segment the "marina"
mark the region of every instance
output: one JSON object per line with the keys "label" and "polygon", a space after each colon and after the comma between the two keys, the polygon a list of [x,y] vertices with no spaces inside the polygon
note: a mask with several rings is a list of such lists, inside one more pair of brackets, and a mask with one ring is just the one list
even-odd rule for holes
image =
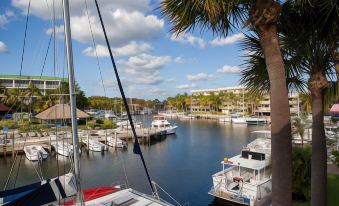
{"label": "marina", "polygon": [[[154,180],[177,200],[181,203],[189,202],[190,205],[228,205],[223,201],[217,200],[208,194],[212,186],[211,175],[220,170],[220,160],[226,157],[231,157],[237,155],[243,146],[256,139],[250,135],[252,131],[269,129],[265,126],[256,126],[248,127],[245,125],[233,125],[229,123],[219,123],[216,121],[198,119],[193,121],[169,120],[170,123],[178,125],[177,134],[155,139],[149,144],[142,144],[141,147],[148,165],[151,174]],[[133,144],[128,144],[126,149],[108,147],[108,151],[102,152],[85,152],[87,146],[83,145],[80,159],[83,178],[83,185],[87,188],[104,186],[108,186],[114,183],[127,183],[133,186],[136,190],[147,193],[149,192],[149,188],[145,179],[141,164],[137,155],[133,154]],[[51,178],[57,176],[65,171],[69,171],[71,165],[68,157],[58,156],[58,162],[54,149],[40,167],[45,178]],[[35,172],[34,167],[37,163],[31,162],[23,156],[18,175],[16,186],[24,185],[35,182],[39,180]],[[3,187],[11,166],[13,160],[10,155],[5,158],[1,156],[0,161],[1,178],[0,187]],[[153,119],[152,116],[146,116],[146,124],[150,124]],[[11,179],[8,185],[12,187],[15,179]],[[201,162],[204,162],[204,170],[201,170]],[[96,175],[99,170],[101,175]],[[165,197],[164,195],[165,200],[171,201]],[[171,181],[174,179],[178,181]],[[18,164],[14,167],[17,168]]]}

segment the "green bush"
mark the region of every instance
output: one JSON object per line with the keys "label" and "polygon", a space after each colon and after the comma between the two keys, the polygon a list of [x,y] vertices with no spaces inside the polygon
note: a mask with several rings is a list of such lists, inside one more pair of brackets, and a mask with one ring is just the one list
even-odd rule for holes
{"label": "green bush", "polygon": [[87,126],[93,129],[94,129],[94,126],[95,128],[97,124],[96,123],[96,122],[91,121],[87,123]]}
{"label": "green bush", "polygon": [[8,129],[13,129],[17,128],[17,122],[13,120],[1,120],[0,123],[0,127],[2,130],[5,125],[6,125],[10,128]]}
{"label": "green bush", "polygon": [[104,122],[104,120],[102,119],[96,119],[96,123],[99,124],[103,124]]}
{"label": "green bush", "polygon": [[333,162],[337,167],[339,167],[339,151],[335,150],[333,151],[332,152],[333,157],[334,155]]}
{"label": "green bush", "polygon": [[106,119],[103,121],[103,125],[102,123],[101,128],[106,129],[116,128],[116,124],[111,120]]}
{"label": "green bush", "polygon": [[299,148],[301,147],[294,147],[292,150],[292,174],[293,184],[292,182],[293,190],[293,198],[297,200],[304,200],[309,201],[311,198],[311,148],[309,147]]}
{"label": "green bush", "polygon": [[21,132],[40,132],[49,130],[48,126],[46,125],[23,125],[25,126],[21,126],[18,130]]}

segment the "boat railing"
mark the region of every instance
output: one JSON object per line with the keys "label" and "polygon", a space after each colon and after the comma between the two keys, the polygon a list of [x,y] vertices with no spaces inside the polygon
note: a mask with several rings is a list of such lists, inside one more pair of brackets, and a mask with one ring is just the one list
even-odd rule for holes
{"label": "boat railing", "polygon": [[257,199],[261,199],[265,197],[271,193],[272,191],[272,181],[273,180],[269,179],[268,180],[264,182],[257,186]]}

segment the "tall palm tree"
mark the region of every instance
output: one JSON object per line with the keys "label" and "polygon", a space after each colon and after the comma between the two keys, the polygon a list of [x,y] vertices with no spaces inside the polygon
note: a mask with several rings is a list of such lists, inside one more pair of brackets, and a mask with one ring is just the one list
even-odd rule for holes
{"label": "tall palm tree", "polygon": [[[308,4],[298,4],[293,1],[287,1],[284,5],[280,19],[279,29],[281,36],[281,47],[287,71],[287,82],[290,87],[294,88],[305,89],[302,85],[306,85],[311,94],[312,104],[312,117],[313,117],[312,130],[312,205],[326,205],[326,143],[325,139],[323,118],[324,110],[324,93],[330,85],[328,79],[334,78],[334,53],[338,47],[337,37],[338,31],[338,2],[314,0],[310,0],[311,6]],[[254,88],[254,84],[260,87],[264,85],[271,89],[272,85],[268,78],[264,66],[261,62],[264,57],[260,52],[259,38],[253,36],[249,36],[243,43],[244,48],[248,49],[248,44],[254,52],[247,61],[248,68],[243,73],[242,81],[249,86]],[[300,79],[301,74],[305,74],[310,77],[307,81]],[[323,4],[330,3],[324,9]],[[261,70],[261,75],[257,72]],[[326,15],[326,18],[321,18]]]}
{"label": "tall palm tree", "polygon": [[289,105],[286,85],[284,65],[279,45],[279,39],[277,33],[277,21],[280,11],[281,6],[278,1],[272,0],[255,0],[251,1],[233,0],[163,0],[161,3],[162,13],[167,16],[174,25],[172,31],[176,33],[184,32],[199,27],[203,30],[207,28],[216,34],[223,36],[227,36],[230,31],[242,25],[246,26],[251,25],[259,34],[261,47],[265,56],[265,61],[271,82],[271,98],[272,112],[271,124],[272,140],[272,155],[273,197],[272,201],[273,205],[286,205],[288,206],[292,204],[292,159],[291,154],[292,150],[291,139],[291,130],[289,112]]}

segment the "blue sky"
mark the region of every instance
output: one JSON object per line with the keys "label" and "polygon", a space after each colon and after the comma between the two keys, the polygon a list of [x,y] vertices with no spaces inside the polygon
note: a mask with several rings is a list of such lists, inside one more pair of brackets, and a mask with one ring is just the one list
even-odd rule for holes
{"label": "blue sky", "polygon": [[[159,6],[160,0],[113,0],[99,0],[112,48],[124,86],[127,96],[151,99],[152,98],[164,99],[178,93],[188,92],[193,89],[213,88],[238,85],[240,67],[243,53],[237,44],[243,36],[238,32],[232,33],[226,38],[220,38],[208,32],[202,33],[198,30],[181,34],[178,36],[172,35],[169,31],[172,25],[154,9]],[[97,95],[105,95],[95,55],[98,54],[101,69],[107,96],[119,96],[113,71],[104,42],[103,36],[93,1],[88,0],[88,10],[95,42],[97,46],[95,49],[92,41],[88,18],[84,0],[70,0],[71,21],[75,72],[77,81],[88,96]],[[20,65],[27,9],[29,0],[1,0],[0,11],[0,73],[18,75],[20,71]],[[52,0],[32,0],[28,28],[22,75],[40,75],[52,27],[51,20],[51,10]],[[58,35],[57,57],[58,59],[56,68],[54,73],[53,58],[54,49],[52,44],[49,52],[43,75],[61,77],[67,74],[64,57],[62,12],[60,5],[62,0],[55,0],[57,17],[56,28]]]}

